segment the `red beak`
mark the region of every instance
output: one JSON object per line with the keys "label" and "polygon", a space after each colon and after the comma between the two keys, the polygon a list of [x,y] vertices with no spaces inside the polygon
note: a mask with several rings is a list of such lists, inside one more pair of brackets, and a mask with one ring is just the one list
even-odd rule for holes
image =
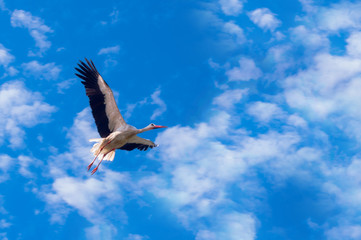
{"label": "red beak", "polygon": [[167,128],[167,126],[164,126],[156,125],[152,127],[154,128],[153,129],[163,128]]}

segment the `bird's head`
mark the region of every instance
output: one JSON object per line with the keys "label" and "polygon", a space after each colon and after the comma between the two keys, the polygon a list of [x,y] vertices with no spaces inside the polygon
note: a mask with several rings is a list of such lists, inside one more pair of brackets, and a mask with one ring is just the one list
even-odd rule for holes
{"label": "bird's head", "polygon": [[161,128],[167,128],[167,126],[164,126],[156,125],[153,123],[149,124],[147,127],[149,130]]}

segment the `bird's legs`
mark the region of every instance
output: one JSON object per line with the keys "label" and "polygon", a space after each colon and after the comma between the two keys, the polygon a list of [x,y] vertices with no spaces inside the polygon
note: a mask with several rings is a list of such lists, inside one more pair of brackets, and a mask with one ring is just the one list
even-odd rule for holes
{"label": "bird's legs", "polygon": [[109,144],[111,141],[110,141],[107,143],[102,147],[101,148],[98,153],[93,160],[88,166],[88,171],[89,171],[91,167],[101,152],[105,146]]}
{"label": "bird's legs", "polygon": [[92,170],[91,175],[93,175],[98,169],[98,168],[106,155],[112,151],[116,150],[114,149],[116,148],[113,149],[109,151],[105,154],[102,156],[102,158],[98,164],[97,167]]}

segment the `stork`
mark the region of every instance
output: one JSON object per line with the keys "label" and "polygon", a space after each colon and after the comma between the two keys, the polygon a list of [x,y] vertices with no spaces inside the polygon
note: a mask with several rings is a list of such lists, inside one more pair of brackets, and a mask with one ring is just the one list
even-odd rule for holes
{"label": "stork", "polygon": [[98,72],[94,64],[91,60],[89,61],[85,58],[86,63],[79,61],[78,68],[74,68],[79,72],[74,74],[82,79],[81,83],[84,85],[89,101],[92,112],[100,138],[89,139],[92,142],[96,142],[91,149],[91,151],[95,156],[92,162],[88,166],[88,172],[98,156],[100,160],[97,166],[91,172],[92,176],[97,171],[102,161],[105,160],[113,161],[116,149],[131,151],[135,149],[144,150],[159,146],[151,141],[137,136],[137,134],[154,129],[165,128],[167,127],[165,126],[156,125],[152,123],[142,129],[138,129],[126,123],[119,110],[116,103],[111,89]]}

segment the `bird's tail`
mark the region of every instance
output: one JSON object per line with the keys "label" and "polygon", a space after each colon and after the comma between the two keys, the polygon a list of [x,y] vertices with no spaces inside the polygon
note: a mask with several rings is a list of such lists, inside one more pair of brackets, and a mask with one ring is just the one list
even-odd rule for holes
{"label": "bird's tail", "polygon": [[104,160],[113,161],[115,156],[115,150],[114,150],[110,152],[104,157]]}
{"label": "bird's tail", "polygon": [[[92,138],[94,139],[89,139],[90,142],[96,142],[93,146],[90,151],[96,156],[99,154],[99,157],[100,159],[103,158],[103,154],[105,154],[104,152],[100,153],[100,151],[105,141],[105,138]],[[110,152],[104,157],[103,161],[104,160],[113,161],[115,156],[115,150]]]}
{"label": "bird's tail", "polygon": [[89,142],[96,142],[93,146],[90,151],[94,154],[94,156],[98,155],[102,144],[103,142],[103,138],[92,138],[94,139],[89,139]]}

